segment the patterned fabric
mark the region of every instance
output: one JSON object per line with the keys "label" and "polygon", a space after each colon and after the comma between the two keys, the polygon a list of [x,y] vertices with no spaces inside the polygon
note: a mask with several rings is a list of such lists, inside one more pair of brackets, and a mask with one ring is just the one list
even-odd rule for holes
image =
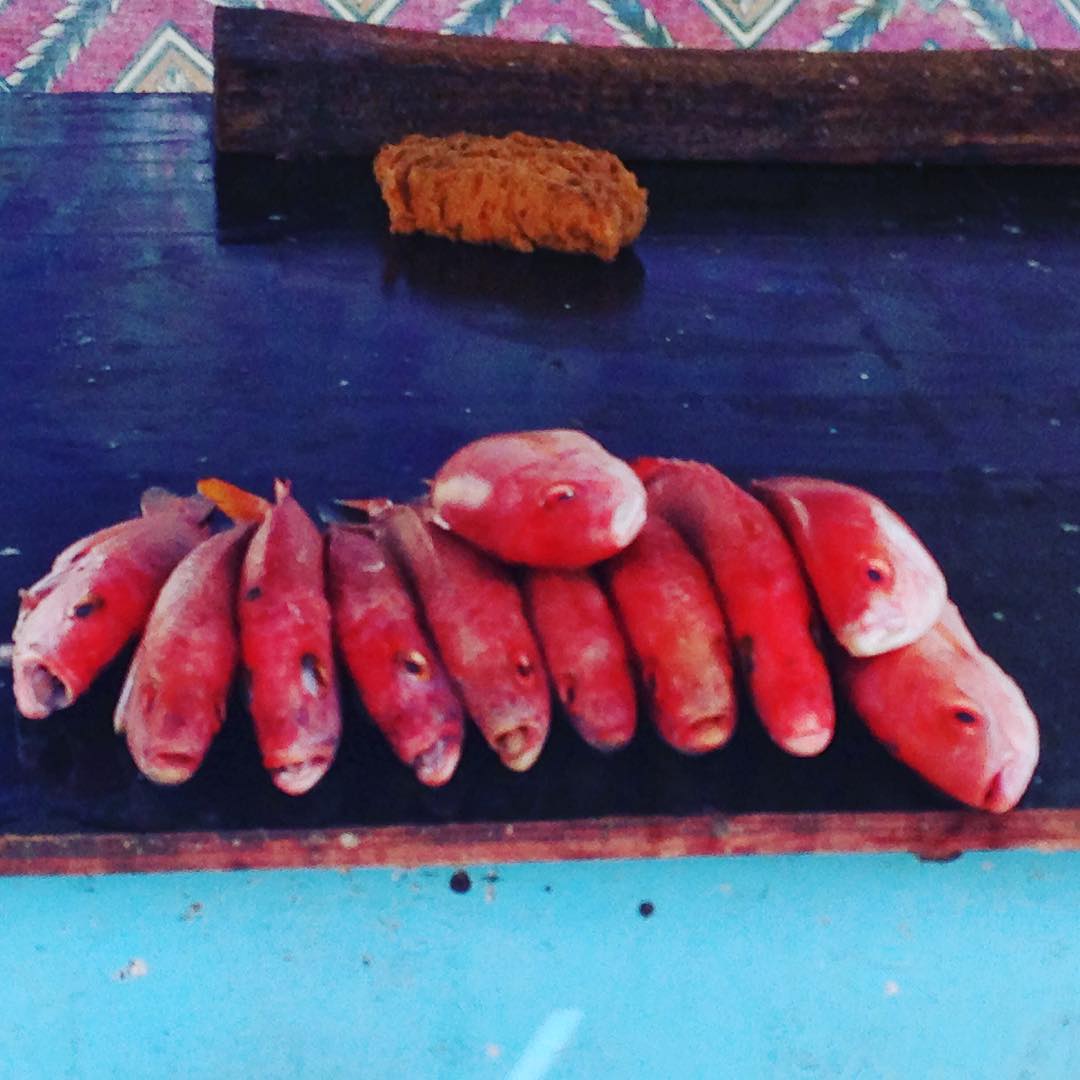
{"label": "patterned fabric", "polygon": [[[771,48],[817,51],[1079,47],[1080,43],[1080,0],[217,0],[225,6],[286,9],[342,19],[455,34],[565,43],[656,47]],[[208,91],[212,88],[211,38],[212,0],[0,0],[0,93],[27,91]]]}

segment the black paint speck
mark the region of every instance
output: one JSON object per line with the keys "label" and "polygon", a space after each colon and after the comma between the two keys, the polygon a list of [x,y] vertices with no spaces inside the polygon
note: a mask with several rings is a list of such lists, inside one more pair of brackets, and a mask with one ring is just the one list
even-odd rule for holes
{"label": "black paint speck", "polygon": [[653,914],[655,909],[654,904],[650,901],[642,901],[638,908],[639,914],[644,918],[648,918]]}
{"label": "black paint speck", "polygon": [[470,889],[472,884],[471,880],[467,872],[463,870],[458,870],[450,877],[450,888],[455,892],[461,894],[467,893]]}
{"label": "black paint speck", "polygon": [[552,893],[552,886],[549,884],[545,885],[543,891],[548,894]]}

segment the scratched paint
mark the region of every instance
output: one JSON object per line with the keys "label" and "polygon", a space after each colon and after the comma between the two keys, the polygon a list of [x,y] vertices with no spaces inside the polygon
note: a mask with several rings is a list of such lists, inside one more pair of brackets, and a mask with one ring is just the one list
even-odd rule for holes
{"label": "scratched paint", "polygon": [[944,865],[904,856],[805,856],[463,867],[474,887],[460,893],[449,888],[453,868],[158,875],[0,880],[5,931],[0,940],[0,1077],[214,1076],[222,1079],[360,1076],[365,1080],[517,1078],[821,1078],[1055,1078],[1080,1075],[1080,851],[1050,855],[1018,851],[967,855]]}

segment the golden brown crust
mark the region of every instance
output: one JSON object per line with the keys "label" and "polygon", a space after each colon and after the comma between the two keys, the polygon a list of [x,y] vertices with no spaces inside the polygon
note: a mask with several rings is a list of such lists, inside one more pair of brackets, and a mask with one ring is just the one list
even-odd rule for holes
{"label": "golden brown crust", "polygon": [[473,243],[494,243],[526,253],[542,246],[563,252],[592,253],[609,262],[641,233],[646,217],[646,192],[615,155],[576,144],[517,133],[502,138],[461,133],[445,137],[408,136],[399,143],[383,146],[374,162],[375,176],[389,209],[392,233],[423,232]]}

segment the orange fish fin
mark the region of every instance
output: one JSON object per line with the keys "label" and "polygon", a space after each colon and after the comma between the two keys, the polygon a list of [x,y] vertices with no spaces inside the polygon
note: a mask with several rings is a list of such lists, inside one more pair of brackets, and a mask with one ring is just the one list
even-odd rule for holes
{"label": "orange fish fin", "polygon": [[270,509],[271,504],[265,499],[218,478],[202,478],[197,485],[197,490],[235,522],[260,522]]}

